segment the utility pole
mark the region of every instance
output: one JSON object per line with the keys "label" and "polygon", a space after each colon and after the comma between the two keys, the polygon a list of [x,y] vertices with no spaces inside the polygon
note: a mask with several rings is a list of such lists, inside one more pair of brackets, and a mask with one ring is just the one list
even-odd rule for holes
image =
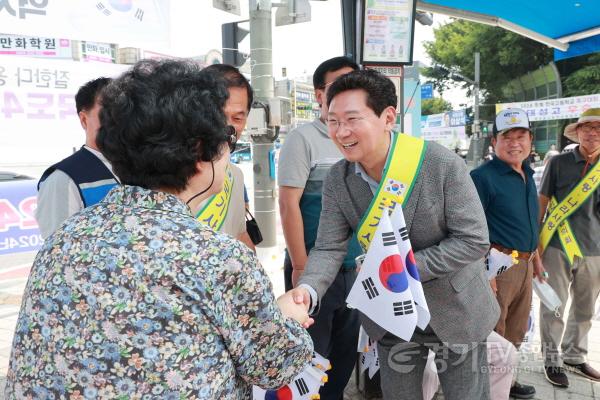
{"label": "utility pole", "polygon": [[[254,194],[255,216],[260,227],[263,239],[259,247],[271,247],[276,245],[276,193],[275,180],[272,171],[274,167],[274,148],[273,143],[276,136],[274,132],[275,128],[267,126],[266,131],[252,136],[254,183]],[[254,90],[255,100],[264,104],[269,104],[269,99],[274,98],[274,89],[272,55],[272,0],[249,0],[251,73],[251,84]]]}
{"label": "utility pole", "polygon": [[475,51],[475,57],[474,66],[475,70],[474,89],[474,105],[473,110],[474,114],[474,118],[473,125],[476,139],[481,137],[480,117],[479,110],[479,97],[480,75],[480,53]]}

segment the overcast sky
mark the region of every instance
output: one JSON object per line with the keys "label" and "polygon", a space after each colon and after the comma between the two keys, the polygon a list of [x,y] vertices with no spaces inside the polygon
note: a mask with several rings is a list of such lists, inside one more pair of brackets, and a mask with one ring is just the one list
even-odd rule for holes
{"label": "overcast sky", "polygon": [[[301,77],[312,73],[319,63],[328,58],[343,54],[343,47],[340,0],[329,0],[327,1],[311,1],[312,17],[311,22],[285,26],[273,27],[273,74],[278,80],[282,75],[282,67],[286,67],[288,78]],[[248,0],[241,0],[242,12],[241,17],[212,8],[212,0],[171,0],[171,49],[161,49],[170,54],[180,56],[193,56],[205,53],[212,49],[221,50],[221,23],[248,19]],[[422,45],[422,41],[433,40],[433,28],[415,23],[414,59],[430,64]],[[445,95],[456,106],[465,101],[464,96],[458,90]],[[447,23],[449,19],[440,15],[434,15],[434,26]],[[249,51],[249,37],[245,38],[240,48]]]}

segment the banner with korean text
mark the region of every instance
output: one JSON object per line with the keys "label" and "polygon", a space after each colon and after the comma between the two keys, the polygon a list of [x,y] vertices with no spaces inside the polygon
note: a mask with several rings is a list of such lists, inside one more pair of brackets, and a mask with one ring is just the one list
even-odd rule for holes
{"label": "banner with korean text", "polygon": [[74,96],[81,85],[88,81],[102,76],[116,77],[130,66],[105,63],[92,63],[7,56],[0,56],[0,169],[10,169],[11,166],[29,164],[51,164],[67,156],[84,143],[85,136],[76,112]]}
{"label": "banner with korean text", "polygon": [[600,107],[600,94],[591,94],[588,95],[564,98],[545,100],[539,100],[526,102],[504,103],[496,104],[496,113],[508,108],[520,108],[527,112],[530,121],[543,121],[578,118],[580,114],[590,108],[595,108]]}
{"label": "banner with korean text", "polygon": [[50,37],[15,35],[0,33],[0,55],[7,55],[20,56],[48,58],[69,59],[73,59],[72,45],[70,40]]}
{"label": "banner with korean text", "polygon": [[0,5],[0,32],[10,34],[53,37],[109,43],[117,43],[121,45],[143,48],[161,48],[170,46],[170,0],[107,0],[61,1],[39,0],[32,1],[16,0],[1,0]]}
{"label": "banner with korean text", "polygon": [[36,180],[31,180],[27,179],[23,180],[6,182],[0,182],[0,256],[7,254],[20,252],[33,251],[39,249],[43,243],[34,214],[35,209],[37,205],[37,195]]}

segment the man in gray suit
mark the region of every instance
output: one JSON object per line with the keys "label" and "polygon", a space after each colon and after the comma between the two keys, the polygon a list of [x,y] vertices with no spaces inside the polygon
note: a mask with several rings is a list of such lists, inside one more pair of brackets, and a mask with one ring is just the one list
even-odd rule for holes
{"label": "man in gray suit", "polygon": [[[420,170],[413,181],[410,195],[403,205],[407,227],[431,316],[430,324],[423,330],[417,328],[410,342],[406,342],[386,331],[361,314],[362,324],[372,340],[377,340],[380,360],[382,389],[385,399],[422,399],[422,379],[429,349],[434,351],[438,362],[441,385],[446,399],[489,399],[489,387],[485,341],[498,319],[499,309],[486,277],[483,259],[489,247],[487,226],[482,207],[463,160],[453,153],[434,143],[425,143]],[[353,72],[337,79],[328,90],[329,113],[327,123],[330,136],[345,158],[332,167],[323,187],[322,209],[316,244],[310,254],[298,287],[292,290],[296,301],[303,301],[314,310],[334,278],[345,255],[348,241],[354,231],[360,231],[361,220],[368,209],[385,172],[384,166],[395,167],[387,158],[392,151],[397,99],[393,83],[378,72],[366,70]]]}

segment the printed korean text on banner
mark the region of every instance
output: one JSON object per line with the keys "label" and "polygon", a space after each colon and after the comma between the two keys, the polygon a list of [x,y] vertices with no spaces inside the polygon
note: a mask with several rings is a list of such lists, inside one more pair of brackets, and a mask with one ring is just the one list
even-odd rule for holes
{"label": "printed korean text on banner", "polygon": [[15,35],[0,33],[0,55],[22,56],[46,58],[67,59],[72,59],[73,55],[71,41],[68,39],[61,39],[50,37]]}
{"label": "printed korean text on banner", "polygon": [[330,370],[332,366],[329,361],[317,353],[313,351],[313,357],[311,361],[300,374],[295,377],[291,383],[275,390],[266,390],[253,385],[253,400],[311,400],[319,398],[319,390],[327,381],[327,375],[326,371]]}
{"label": "printed korean text on banner", "polygon": [[406,267],[406,263],[413,263],[412,251],[402,255],[398,245],[395,232],[386,209],[384,210],[360,271],[346,301],[350,306],[359,310],[373,321],[389,332],[409,342],[418,323],[417,309],[409,283],[409,275]]}
{"label": "printed korean text on banner", "polygon": [[564,98],[545,100],[538,100],[526,102],[504,103],[496,104],[496,113],[508,108],[519,108],[526,111],[530,121],[542,121],[579,118],[580,114],[590,108],[595,108],[600,107],[600,94],[591,94],[588,95]]}
{"label": "printed korean text on banner", "polygon": [[36,179],[11,182],[5,182],[0,184],[2,190],[0,196],[0,255],[37,250],[41,247],[43,241],[38,228],[38,224],[34,216],[34,212],[37,206],[37,196]]}
{"label": "printed korean text on banner", "polygon": [[4,166],[27,163],[37,165],[49,165],[69,155],[85,141],[85,135],[76,112],[74,97],[80,86],[88,81],[102,76],[116,77],[130,66],[104,63],[85,63],[72,61],[19,57],[0,57],[0,169],[10,169]]}

